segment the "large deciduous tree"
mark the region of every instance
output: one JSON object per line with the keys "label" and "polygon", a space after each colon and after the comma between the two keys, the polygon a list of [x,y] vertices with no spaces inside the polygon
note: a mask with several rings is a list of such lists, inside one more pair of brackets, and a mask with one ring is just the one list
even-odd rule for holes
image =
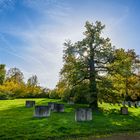
{"label": "large deciduous tree", "polygon": [[102,23],[98,21],[94,24],[87,21],[85,25],[86,31],[84,32],[85,38],[82,40],[75,43],[71,43],[71,41],[66,41],[64,44],[65,47],[64,52],[63,61],[64,59],[64,65],[61,71],[61,77],[65,79],[66,79],[68,85],[72,87],[76,85],[85,80],[89,80],[89,102],[91,108],[92,106],[92,109],[98,109],[98,105],[97,100],[98,97],[97,80],[101,78],[103,74],[105,74],[108,70],[108,65],[113,59],[113,52],[114,48],[111,44],[109,38],[105,38],[102,36],[102,32],[106,25],[102,25]]}

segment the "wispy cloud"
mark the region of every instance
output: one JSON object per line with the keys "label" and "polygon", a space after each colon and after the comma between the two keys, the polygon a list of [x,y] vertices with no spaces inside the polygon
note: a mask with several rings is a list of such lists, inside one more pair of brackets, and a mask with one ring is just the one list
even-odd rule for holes
{"label": "wispy cloud", "polygon": [[[21,39],[25,42],[25,46],[23,47],[22,52],[19,57],[18,55],[16,59],[20,59],[24,58],[24,61],[20,67],[24,73],[25,75],[26,81],[28,76],[34,74],[35,74],[39,77],[41,85],[50,87],[50,88],[54,87],[57,81],[58,81],[60,68],[62,67],[62,58],[63,42],[68,38],[74,39],[79,38],[80,31],[79,24],[72,28],[72,25],[67,24],[67,21],[69,13],[69,8],[63,8],[63,6],[60,6],[60,2],[59,5],[55,6],[56,8],[51,9],[46,12],[43,13],[43,16],[46,16],[46,20],[40,21],[39,26],[35,27],[33,21],[26,16],[26,23],[28,23],[28,28],[26,29],[19,28],[13,27],[9,29],[3,31],[3,32],[11,35],[17,37],[17,39]],[[52,25],[48,22],[47,18],[48,16],[53,19],[54,19],[60,23],[62,23],[58,25]],[[9,51],[12,52],[15,56],[19,53],[16,53],[14,49],[10,46],[10,42],[8,45],[9,47]],[[31,5],[32,7],[32,3],[27,3]],[[6,42],[9,43],[8,42],[5,38],[5,42]],[[41,12],[43,9],[40,8]],[[12,50],[10,51],[10,47]],[[38,9],[36,10],[39,10],[39,6]],[[19,64],[15,64],[18,65],[19,67]],[[33,8],[35,8],[34,5]],[[68,29],[71,28],[71,30]],[[31,2],[33,1],[28,1]],[[45,12],[45,7],[44,10]]]}
{"label": "wispy cloud", "polygon": [[23,57],[25,56],[21,56],[17,51],[10,43],[1,32],[0,34],[0,42],[2,43],[3,41],[4,45],[1,47],[0,48],[2,50],[3,50],[9,54],[10,54],[18,58],[19,59],[21,59],[25,61],[25,60],[28,61]]}
{"label": "wispy cloud", "polygon": [[[73,11],[74,9],[65,2],[62,3],[62,0],[58,1],[59,0],[23,0],[24,7],[25,6],[32,9],[36,12],[40,12],[42,19],[36,24],[27,16],[29,15],[24,16],[24,22],[26,22],[26,28],[18,27],[12,27],[0,29],[1,34],[0,35],[0,39],[6,43],[9,48],[9,52],[13,53],[21,63],[15,61],[15,65],[19,67],[23,72],[27,81],[28,76],[35,74],[38,76],[40,84],[44,86],[49,86],[47,87],[53,88],[58,80],[60,68],[62,67],[62,56],[63,44],[66,39],[70,39],[74,42],[82,38],[83,38],[82,32],[84,31],[84,24],[86,20],[94,21],[97,19],[102,19],[107,26],[107,33],[115,40],[114,36],[117,33],[114,28],[119,28],[127,16],[129,10],[127,8],[123,10],[122,15],[118,17],[111,16],[103,18],[104,11],[98,13],[97,9],[91,14],[85,10],[77,12]],[[8,40],[4,37],[2,33],[6,33],[11,35],[23,41],[22,48],[20,54],[13,47]],[[114,26],[109,26],[112,25]]]}
{"label": "wispy cloud", "polygon": [[0,0],[0,12],[1,12],[7,9],[10,10],[12,10],[14,8],[15,4],[15,0]]}

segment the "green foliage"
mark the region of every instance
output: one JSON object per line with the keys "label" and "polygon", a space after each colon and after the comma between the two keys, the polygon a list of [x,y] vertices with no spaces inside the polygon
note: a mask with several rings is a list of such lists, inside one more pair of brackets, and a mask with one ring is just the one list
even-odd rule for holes
{"label": "green foliage", "polygon": [[[119,102],[123,100],[139,100],[140,94],[140,81],[139,83],[140,76],[138,72],[140,68],[140,61],[137,54],[134,50],[125,50],[121,48],[116,50],[111,44],[109,38],[105,39],[101,37],[101,32],[104,27],[99,21],[94,25],[86,21],[86,30],[84,34],[86,37],[81,41],[79,41],[73,44],[70,40],[64,43],[65,48],[64,49],[64,53],[63,57],[64,63],[63,67],[60,73],[60,80],[56,87],[56,92],[64,101],[69,100],[72,96],[75,102],[81,102],[79,103],[87,102],[96,104],[97,100],[96,99],[100,100],[107,102]],[[86,87],[85,85],[86,82]]]}
{"label": "green foliage", "polygon": [[15,67],[16,68],[10,68],[7,73],[6,76],[6,81],[12,81],[20,83],[24,83],[23,82],[24,77],[23,74],[19,69]]}
{"label": "green foliage", "polygon": [[24,77],[23,73],[17,68],[11,68],[7,71],[6,78],[4,81],[6,71],[5,70],[5,65],[0,65],[0,95],[0,99],[23,98],[27,98],[31,97],[33,98],[44,97],[48,97],[48,90],[43,89],[42,87],[38,86],[38,79],[36,75],[34,75],[27,80],[27,84],[23,81]]}
{"label": "green foliage", "polygon": [[23,86],[22,85],[18,83],[16,83],[13,81],[6,81],[6,83],[5,81],[3,85],[0,85],[0,92],[7,94],[8,92],[8,97],[11,98],[9,97],[14,98],[15,98],[19,96],[19,94],[25,89],[21,87]]}
{"label": "green foliage", "polygon": [[116,90],[115,91],[114,85],[111,79],[109,78],[112,78],[108,76],[104,76],[104,78],[103,76],[100,82],[99,80],[97,85],[98,87],[98,93],[99,91],[98,96],[98,100],[101,101],[112,103],[115,103],[121,100],[118,98],[120,97]]}
{"label": "green foliage", "polygon": [[36,75],[34,75],[27,80],[27,85],[32,86],[37,86],[38,84],[38,79]]}
{"label": "green foliage", "polygon": [[101,73],[105,73],[109,70],[108,69],[107,65],[111,62],[113,61],[113,48],[108,37],[106,39],[102,37],[102,30],[106,27],[100,23],[102,22],[96,21],[94,26],[92,23],[86,22],[85,26],[86,30],[84,33],[85,37],[82,41],[77,41],[76,43],[72,44],[70,40],[64,43],[65,48],[64,51],[63,59],[64,61],[64,65],[61,71],[61,78],[65,80],[67,85],[70,89],[72,86],[77,85],[85,80],[89,80],[89,92],[90,98],[89,102],[91,106],[91,107],[96,109],[98,108],[97,99],[98,92],[97,85],[97,80],[100,75],[101,78]]}
{"label": "green foliage", "polygon": [[63,60],[64,64],[60,72],[60,79],[56,86],[54,90],[46,90],[38,85],[38,79],[36,75],[31,76],[25,83],[23,73],[17,68],[11,68],[6,72],[4,63],[0,65],[0,99],[26,98],[33,97],[31,98],[46,97],[56,99],[60,98],[64,101],[72,100],[76,103],[89,103],[93,109],[98,109],[98,101],[111,102],[115,103],[124,100],[131,100],[133,101],[140,100],[140,60],[136,52],[132,49],[126,51],[124,48],[116,49],[111,43],[109,38],[103,38],[102,32],[105,27],[101,22],[97,21],[96,20],[95,24],[87,22],[85,24],[84,38],[80,41],[73,43],[69,40],[64,43]]}
{"label": "green foliage", "polygon": [[[129,108],[129,115],[127,116],[120,115],[120,107],[116,105],[112,106],[106,103],[100,104],[99,105],[99,106],[101,110],[98,112],[93,111],[93,120],[88,122],[75,122],[74,117],[75,119],[75,109],[81,107],[87,107],[87,105],[83,105],[79,104],[71,105],[65,104],[65,112],[63,113],[56,113],[52,112],[50,117],[41,119],[35,118],[33,116],[34,108],[26,108],[25,105],[25,101],[28,100],[33,100],[31,99],[17,99],[15,100],[10,100],[0,101],[0,139],[3,140],[8,139],[12,140],[21,139],[42,139],[63,140],[63,139],[67,140],[69,139],[82,137],[86,138],[89,136],[94,136],[101,137],[107,135],[117,134],[124,133],[131,133],[138,132],[140,129],[140,124],[137,122],[140,122],[140,113],[139,108],[132,108],[134,107]],[[47,105],[48,102],[54,102],[63,103],[59,100],[47,99],[32,99],[35,100],[37,105]]]}
{"label": "green foliage", "polygon": [[49,91],[48,96],[49,98],[54,99],[59,99],[59,97],[60,99],[59,94],[56,90],[56,89]]}
{"label": "green foliage", "polygon": [[[55,90],[53,91],[55,91],[55,95],[56,95],[64,101],[66,101],[66,102],[71,100],[75,102],[76,103],[86,103],[88,102],[89,94],[89,85],[88,81],[84,81],[84,82],[77,84],[79,85],[71,86],[67,86],[66,82],[64,82],[66,81],[61,79],[58,83]],[[52,93],[53,95],[53,92]]]}
{"label": "green foliage", "polygon": [[62,95],[60,96],[62,100],[66,102],[70,100],[72,97],[71,93],[72,95],[72,91],[71,90],[67,88],[63,93],[64,94],[60,94]]}
{"label": "green foliage", "polygon": [[110,68],[113,70],[110,73],[110,80],[112,81],[114,89],[118,95],[119,97],[121,93],[122,94],[123,94],[124,100],[127,100],[125,99],[129,97],[128,96],[132,99],[136,98],[136,95],[140,96],[138,94],[139,87],[135,85],[138,85],[139,81],[139,77],[137,73],[137,72],[139,68],[140,61],[134,50],[130,50],[126,51],[122,48],[120,49],[115,50],[115,58],[116,58],[112,64],[111,63]]}
{"label": "green foliage", "polygon": [[4,64],[0,64],[0,85],[2,85],[5,79],[6,70],[5,69],[5,65]]}
{"label": "green foliage", "polygon": [[4,100],[9,99],[9,94],[4,92],[0,92],[0,100]]}

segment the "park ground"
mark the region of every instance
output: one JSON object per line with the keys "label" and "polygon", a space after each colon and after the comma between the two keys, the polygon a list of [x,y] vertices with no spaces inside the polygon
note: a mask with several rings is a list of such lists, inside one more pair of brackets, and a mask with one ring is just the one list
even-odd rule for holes
{"label": "park ground", "polygon": [[[120,106],[116,105],[111,105],[107,103],[99,104],[100,108],[98,112],[93,112],[93,120],[88,122],[75,122],[75,109],[79,107],[86,107],[89,105],[74,104],[76,105],[69,105],[65,102],[65,113],[60,113],[52,112],[50,117],[46,118],[34,118],[33,116],[34,108],[25,108],[25,101],[28,99],[17,99],[13,100],[0,100],[0,140],[7,139],[14,140],[19,139],[21,140],[36,139],[64,140],[62,139],[69,140],[90,140],[94,139],[105,140],[133,140],[140,140],[140,108],[128,107],[129,115],[120,115]],[[49,99],[43,98],[38,99],[29,99],[31,100],[35,100],[37,105],[46,105],[50,102],[59,102],[64,103],[60,100]]]}

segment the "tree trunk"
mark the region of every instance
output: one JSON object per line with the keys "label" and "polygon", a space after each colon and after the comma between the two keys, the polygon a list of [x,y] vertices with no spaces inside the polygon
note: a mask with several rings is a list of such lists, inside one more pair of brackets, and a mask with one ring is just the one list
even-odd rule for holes
{"label": "tree trunk", "polygon": [[98,103],[97,100],[98,102],[97,97],[97,92],[96,83],[95,76],[94,76],[90,78],[90,107],[94,110],[98,110]]}
{"label": "tree trunk", "polygon": [[94,110],[98,110],[98,105],[97,94],[96,79],[95,63],[94,60],[94,48],[93,50],[92,46],[91,44],[90,51],[90,60],[89,65],[90,71],[89,69],[90,76],[90,80],[89,78],[90,82],[90,107]]}

